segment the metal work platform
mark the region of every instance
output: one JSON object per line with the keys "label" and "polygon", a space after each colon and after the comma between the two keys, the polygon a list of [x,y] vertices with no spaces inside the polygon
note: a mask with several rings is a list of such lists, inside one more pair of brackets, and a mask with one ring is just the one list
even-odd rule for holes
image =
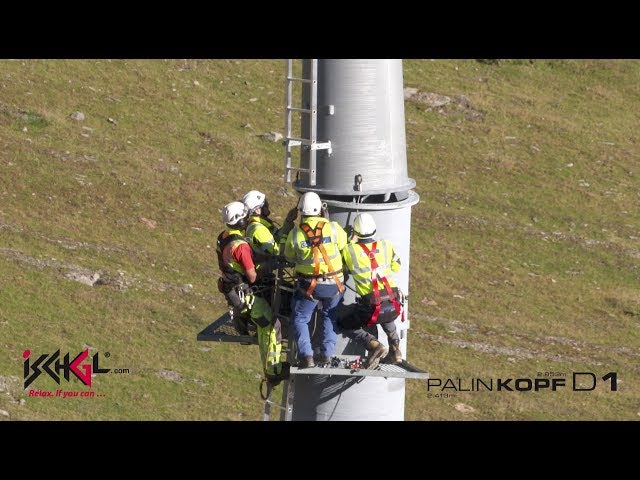
{"label": "metal work platform", "polygon": [[[385,364],[383,359],[375,370],[360,368],[316,367],[303,369],[296,367],[290,367],[290,378],[283,382],[282,405],[271,400],[272,388],[268,388],[264,406],[263,420],[269,421],[270,417],[272,404],[281,411],[280,420],[293,420],[293,401],[296,381],[296,377],[301,380],[306,376],[325,376],[329,382],[331,377],[343,377],[347,383],[350,376],[358,383],[366,377],[414,379],[425,380],[429,379],[429,374],[404,360],[399,364]],[[258,345],[257,337],[253,335],[240,335],[236,330],[229,312],[225,312],[222,316],[198,333],[197,341],[227,342],[248,345]],[[358,355],[334,355],[333,357],[347,364],[362,357]],[[293,358],[294,354],[283,346],[283,353],[287,359]],[[358,377],[357,381],[354,377]]]}
{"label": "metal work platform", "polygon": [[[331,367],[317,367],[301,369],[297,367],[291,367],[290,375],[314,375],[364,377],[368,376],[390,378],[421,379],[425,380],[429,378],[429,374],[404,360],[399,364],[385,364],[383,360],[376,369],[371,370],[362,368],[355,369]],[[228,311],[217,320],[201,331],[197,336],[197,341],[205,341],[239,343],[246,345],[258,345],[256,335],[240,335],[235,328]],[[360,357],[356,355],[335,355],[334,357],[347,362],[354,361]]]}
{"label": "metal work platform", "polygon": [[[390,364],[380,363],[378,367],[372,370],[361,368],[352,369],[346,368],[320,367],[305,368],[291,367],[290,371],[290,375],[315,375],[363,377],[370,376],[374,377],[397,378],[420,379],[425,380],[429,378],[428,372],[421,370],[404,360],[399,364]],[[359,356],[349,355],[336,355],[340,360],[351,361],[356,360]]]}
{"label": "metal work platform", "polygon": [[207,341],[228,342],[246,344],[258,344],[257,337],[250,335],[242,335],[238,333],[233,325],[233,321],[229,312],[226,312],[217,320],[198,333],[197,338],[198,341]]}

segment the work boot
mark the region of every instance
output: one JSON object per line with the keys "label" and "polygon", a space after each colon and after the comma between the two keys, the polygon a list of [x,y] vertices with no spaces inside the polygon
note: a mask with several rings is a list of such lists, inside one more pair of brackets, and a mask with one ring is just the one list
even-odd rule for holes
{"label": "work boot", "polygon": [[315,364],[321,366],[326,365],[331,363],[332,357],[323,354],[319,354],[314,356]]}
{"label": "work boot", "polygon": [[280,373],[276,374],[265,373],[265,376],[269,385],[273,388],[281,383],[281,381],[289,379],[290,373],[290,364],[287,362],[283,362],[282,364]]}
{"label": "work boot", "polygon": [[387,355],[389,351],[388,348],[381,343],[377,339],[373,339],[368,342],[366,349],[367,349],[369,353],[367,359],[365,363],[365,368],[370,369],[375,369],[378,365],[379,361]]}
{"label": "work boot", "polygon": [[390,343],[389,352],[387,359],[388,363],[397,364],[401,363],[403,361],[402,357],[402,353],[400,349],[399,341],[394,343]]}
{"label": "work boot", "polygon": [[298,368],[303,369],[308,368],[312,368],[316,366],[314,362],[313,356],[306,356],[301,360],[299,362]]}
{"label": "work boot", "polygon": [[282,379],[279,375],[275,375],[265,374],[266,379],[268,384],[271,388],[275,388],[277,386],[281,383]]}

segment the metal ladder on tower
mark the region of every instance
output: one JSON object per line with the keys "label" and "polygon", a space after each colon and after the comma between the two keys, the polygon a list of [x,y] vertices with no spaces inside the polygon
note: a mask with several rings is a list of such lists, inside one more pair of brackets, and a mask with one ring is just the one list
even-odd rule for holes
{"label": "metal ladder on tower", "polygon": [[[285,120],[285,179],[287,183],[291,182],[291,171],[309,173],[309,186],[316,186],[316,150],[327,150],[330,156],[332,152],[331,141],[317,142],[317,83],[318,59],[310,59],[310,78],[304,78],[304,67],[301,78],[293,76],[293,59],[286,59],[286,97]],[[299,112],[303,115],[309,115],[309,138],[292,137],[292,112]],[[302,104],[298,107],[293,105],[293,82],[300,82],[304,84],[309,84],[310,89],[309,104],[306,109]],[[292,166],[292,148],[298,146],[309,149],[309,168]]]}

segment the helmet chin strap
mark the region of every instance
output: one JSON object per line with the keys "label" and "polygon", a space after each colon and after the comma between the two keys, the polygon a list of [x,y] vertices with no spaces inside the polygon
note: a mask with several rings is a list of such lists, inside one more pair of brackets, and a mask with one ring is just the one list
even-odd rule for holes
{"label": "helmet chin strap", "polygon": [[355,236],[356,236],[360,239],[363,239],[372,238],[375,236],[376,232],[377,231],[375,231],[370,234],[364,235],[354,230],[353,232]]}

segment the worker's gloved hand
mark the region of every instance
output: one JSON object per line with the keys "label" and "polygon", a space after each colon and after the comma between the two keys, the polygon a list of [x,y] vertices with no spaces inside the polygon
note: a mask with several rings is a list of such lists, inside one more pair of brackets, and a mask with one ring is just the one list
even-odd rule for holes
{"label": "worker's gloved hand", "polygon": [[322,216],[328,219],[330,218],[329,215],[328,207],[326,202],[322,202],[321,212]]}
{"label": "worker's gloved hand", "polygon": [[298,216],[298,212],[299,212],[297,207],[293,207],[287,214],[285,221],[285,223],[292,223],[296,220]]}

